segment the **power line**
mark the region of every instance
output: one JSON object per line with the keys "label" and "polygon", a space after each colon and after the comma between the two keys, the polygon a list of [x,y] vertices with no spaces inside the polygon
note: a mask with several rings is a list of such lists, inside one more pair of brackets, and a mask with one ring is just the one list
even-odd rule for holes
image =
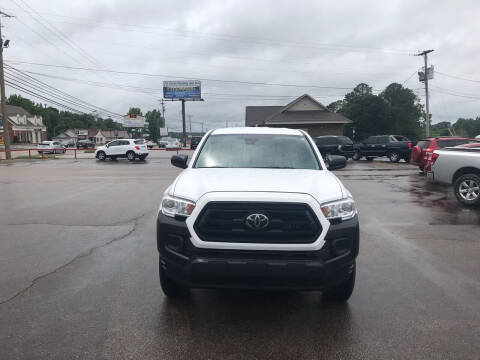
{"label": "power line", "polygon": [[451,75],[437,71],[434,72],[437,74],[438,74],[442,75],[446,77],[452,78],[465,81],[476,83],[480,83],[480,80],[476,80],[463,77],[459,76]]}
{"label": "power line", "polygon": [[[18,75],[24,78],[22,80],[27,82],[33,81],[43,90],[44,87],[51,91],[52,91],[63,97],[71,99],[66,101],[71,101],[83,103],[85,105],[109,116],[122,117],[122,115],[108,110],[104,108],[94,105],[69,94],[54,87],[31,76],[25,73],[20,70],[13,67],[7,65],[7,69],[11,71],[15,71]],[[11,76],[14,76],[14,74],[10,73]]]}
{"label": "power line", "polygon": [[[75,57],[68,53],[65,49],[58,46],[49,39],[28,25],[20,19],[16,17],[16,20],[26,27],[31,31],[48,43],[56,48],[57,50],[62,52],[70,58],[72,59],[79,64],[81,64],[81,62]],[[51,32],[46,25],[45,25],[40,21],[28,12],[27,11],[28,14],[32,19],[50,32]],[[15,3],[16,6],[22,10],[24,10],[15,0],[11,0]]]}
{"label": "power line", "polygon": [[86,114],[86,113],[80,110],[71,107],[67,105],[63,104],[30,90],[17,85],[16,84],[9,81],[5,81],[5,83],[9,85],[9,87],[13,88],[17,90],[21,91],[38,98],[49,102],[58,106],[74,112],[77,113],[82,114]]}
{"label": "power line", "polygon": [[[132,29],[121,28],[122,31],[128,31],[150,33],[157,35],[179,36],[186,37],[211,38],[215,40],[228,41],[246,42],[250,44],[254,43],[264,45],[272,45],[288,47],[295,47],[317,49],[347,50],[355,52],[365,52],[370,53],[374,52],[392,54],[402,54],[407,55],[411,54],[414,50],[406,50],[390,49],[371,47],[366,47],[351,45],[346,45],[319,43],[305,43],[275,39],[242,36],[230,34],[205,32],[189,30],[183,30],[153,26],[133,24],[113,22],[104,22],[103,23],[117,26],[128,27]],[[57,21],[67,23],[79,25],[92,25],[91,19],[85,18],[62,15],[51,13],[45,13],[43,14],[59,17],[82,20],[87,20],[87,23],[70,22],[57,20]],[[166,31],[166,33],[155,32],[135,29],[142,29]],[[94,23],[95,26],[102,27],[102,24]],[[108,28],[106,29],[119,30],[114,28]],[[23,9],[24,12],[29,12]]]}
{"label": "power line", "polygon": [[287,87],[310,88],[329,89],[348,90],[352,90],[352,87],[343,87],[327,86],[311,85],[293,84],[258,82],[254,82],[235,80],[205,78],[193,76],[181,76],[166,74],[156,74],[124,71],[105,69],[99,69],[80,67],[69,66],[49,64],[12,60],[8,62],[39,66],[59,68],[97,72],[103,72],[112,73],[153,77],[157,77],[181,79],[190,79],[194,78],[198,80],[205,81],[225,83],[235,83],[249,85],[278,86]]}

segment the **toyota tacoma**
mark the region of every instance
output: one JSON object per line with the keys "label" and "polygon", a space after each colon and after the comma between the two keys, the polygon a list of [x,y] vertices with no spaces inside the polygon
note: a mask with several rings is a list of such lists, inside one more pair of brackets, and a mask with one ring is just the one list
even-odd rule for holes
{"label": "toyota tacoma", "polygon": [[327,167],[312,138],[303,130],[257,127],[212,130],[205,135],[189,162],[186,155],[173,155],[171,164],[184,169],[165,191],[157,216],[157,245],[159,253],[159,271],[161,287],[167,296],[185,295],[190,288],[224,288],[318,290],[323,292],[323,299],[341,302],[348,301],[355,285],[356,259],[359,249],[359,226],[356,207],[352,195],[330,170],[345,167],[346,157],[330,155]]}

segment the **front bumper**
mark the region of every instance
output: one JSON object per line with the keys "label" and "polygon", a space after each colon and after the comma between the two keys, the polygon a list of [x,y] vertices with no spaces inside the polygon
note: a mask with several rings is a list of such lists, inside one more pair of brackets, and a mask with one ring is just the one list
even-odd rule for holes
{"label": "front bumper", "polygon": [[359,226],[357,217],[337,224],[332,224],[325,238],[325,244],[320,250],[310,251],[262,250],[234,250],[197,248],[191,243],[189,231],[184,221],[172,218],[159,213],[157,220],[157,246],[160,257],[160,265],[165,270],[166,275],[182,285],[193,288],[247,288],[272,289],[324,290],[348,279],[354,268],[359,248]]}

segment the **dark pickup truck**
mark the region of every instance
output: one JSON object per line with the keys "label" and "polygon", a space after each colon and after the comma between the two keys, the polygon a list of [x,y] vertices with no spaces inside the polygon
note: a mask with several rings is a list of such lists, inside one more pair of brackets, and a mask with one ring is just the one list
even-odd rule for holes
{"label": "dark pickup truck", "polygon": [[362,143],[356,144],[354,146],[354,151],[353,160],[360,160],[363,156],[368,160],[372,160],[376,157],[383,157],[385,156],[389,158],[391,162],[397,162],[403,159],[409,163],[412,146],[412,142],[406,137],[398,135],[380,135],[378,136],[371,136]]}

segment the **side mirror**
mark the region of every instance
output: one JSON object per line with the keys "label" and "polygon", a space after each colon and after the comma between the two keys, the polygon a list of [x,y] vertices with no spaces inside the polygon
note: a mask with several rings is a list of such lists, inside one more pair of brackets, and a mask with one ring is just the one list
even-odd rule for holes
{"label": "side mirror", "polygon": [[188,155],[173,155],[171,158],[171,163],[172,165],[183,169],[187,168],[188,164],[187,163],[188,159]]}
{"label": "side mirror", "polygon": [[328,155],[326,159],[328,170],[333,170],[340,169],[346,167],[346,159],[344,156],[334,155]]}

